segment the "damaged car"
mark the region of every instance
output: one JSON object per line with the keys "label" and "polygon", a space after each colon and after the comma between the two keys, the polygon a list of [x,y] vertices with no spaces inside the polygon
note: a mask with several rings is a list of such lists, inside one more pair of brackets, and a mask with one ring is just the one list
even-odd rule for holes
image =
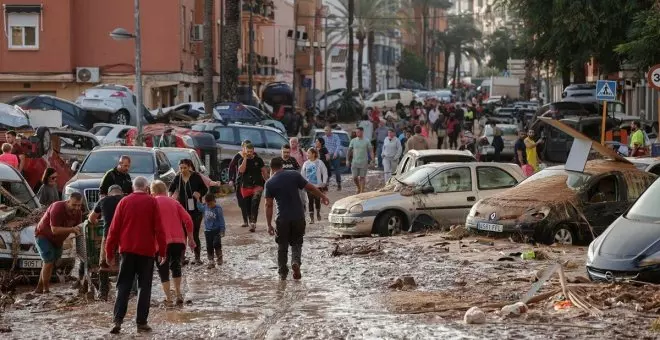
{"label": "damaged car", "polygon": [[621,216],[613,223],[598,237],[588,247],[586,268],[589,278],[594,281],[615,281],[628,279],[660,283],[660,211],[658,198],[660,194],[660,181],[656,180],[639,198],[627,212]]}
{"label": "damaged car", "polygon": [[556,166],[545,169],[528,178],[518,186],[488,198],[483,199],[472,207],[466,219],[466,226],[469,230],[494,236],[503,235],[519,236],[522,240],[548,244],[556,243],[566,245],[588,242],[600,234],[616,219],[625,212],[649,185],[656,179],[656,175],[639,170],[632,164],[624,160],[592,160],[587,162],[582,172],[565,169],[565,166]]}
{"label": "damaged car", "polygon": [[396,177],[394,182],[377,191],[359,194],[341,199],[333,204],[329,217],[332,231],[340,235],[352,236],[378,234],[380,236],[389,236],[400,231],[414,231],[412,225],[418,221],[428,221],[427,226],[444,226],[462,223],[473,204],[480,199],[492,196],[516,185],[525,178],[521,170],[516,164],[496,163],[460,162],[462,163],[432,163],[416,167]]}
{"label": "damaged car", "polygon": [[[36,247],[35,229],[45,210],[40,204],[36,196],[20,173],[12,167],[0,162],[0,270],[13,270],[30,277],[38,277],[42,266],[42,261]],[[76,254],[72,236],[63,243],[63,253],[61,259],[56,263],[56,267],[67,272],[73,268]]]}

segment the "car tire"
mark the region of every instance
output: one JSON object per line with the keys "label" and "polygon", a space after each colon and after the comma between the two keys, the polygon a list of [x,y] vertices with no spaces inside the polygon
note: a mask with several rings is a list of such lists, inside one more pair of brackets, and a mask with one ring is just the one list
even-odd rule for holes
{"label": "car tire", "polygon": [[385,237],[397,234],[402,230],[404,219],[399,212],[393,210],[389,210],[381,214],[376,220],[374,224],[374,233],[379,235],[381,237]]}
{"label": "car tire", "polygon": [[113,114],[111,118],[111,123],[115,124],[124,125],[129,125],[130,121],[130,113],[126,110],[122,109]]}
{"label": "car tire", "polygon": [[225,160],[221,162],[219,173],[220,181],[220,182],[224,184],[228,183],[230,178],[229,173],[229,166],[231,161],[229,160]]}
{"label": "car tire", "polygon": [[38,127],[35,133],[39,140],[38,151],[39,155],[45,155],[51,148],[52,147],[51,142],[51,133],[48,127]]}
{"label": "car tire", "polygon": [[576,235],[573,229],[569,226],[565,224],[560,224],[555,226],[550,234],[547,238],[545,243],[548,245],[556,244],[563,245],[574,245],[577,240]]}

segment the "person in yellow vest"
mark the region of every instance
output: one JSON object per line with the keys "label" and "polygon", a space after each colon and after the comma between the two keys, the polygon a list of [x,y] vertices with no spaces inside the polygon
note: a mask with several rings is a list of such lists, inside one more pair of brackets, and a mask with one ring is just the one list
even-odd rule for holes
{"label": "person in yellow vest", "polygon": [[631,131],[633,131],[630,140],[631,156],[635,157],[646,156],[647,154],[647,147],[644,132],[640,128],[639,122],[633,121],[631,125]]}
{"label": "person in yellow vest", "polygon": [[543,143],[543,139],[540,139],[537,141],[534,140],[534,130],[529,130],[526,137],[524,141],[526,148],[527,161],[529,165],[533,167],[535,173],[536,172],[540,171],[537,152],[537,146],[542,143]]}

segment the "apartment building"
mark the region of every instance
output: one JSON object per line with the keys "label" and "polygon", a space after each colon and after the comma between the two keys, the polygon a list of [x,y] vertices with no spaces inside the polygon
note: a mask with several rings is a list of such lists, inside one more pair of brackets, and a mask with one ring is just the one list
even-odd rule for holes
{"label": "apartment building", "polygon": [[[431,36],[430,32],[442,32],[447,30],[447,14],[444,10],[436,8],[429,8],[425,15],[424,7],[418,6],[407,8],[407,15],[411,18],[413,25],[412,30],[405,30],[401,32],[401,43],[404,48],[414,52],[425,59],[429,69],[429,75],[427,78],[427,84],[422,84],[430,88],[441,88],[445,71],[444,68],[445,52],[434,52],[439,50]],[[424,34],[424,19],[426,17],[428,34]],[[426,51],[423,50],[426,45]]]}

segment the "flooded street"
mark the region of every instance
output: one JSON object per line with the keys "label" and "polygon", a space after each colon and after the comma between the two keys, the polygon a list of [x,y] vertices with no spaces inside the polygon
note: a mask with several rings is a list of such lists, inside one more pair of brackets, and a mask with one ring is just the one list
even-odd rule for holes
{"label": "flooded street", "polygon": [[[303,250],[302,281],[280,281],[277,274],[275,241],[267,234],[265,223],[260,223],[255,234],[240,228],[239,213],[233,195],[221,199],[229,225],[223,244],[225,264],[213,270],[204,266],[184,266],[184,288],[186,304],[180,308],[166,308],[162,306],[164,295],[155,273],[150,318],[153,333],[137,335],[134,322],[135,298],[131,302],[121,336],[111,336],[108,332],[111,326],[113,302],[87,301],[77,298],[69,283],[56,285],[49,297],[32,298],[24,293],[16,295],[16,303],[3,313],[3,323],[13,329],[2,338],[24,339],[45,338],[71,338],[238,339],[391,339],[576,338],[654,338],[647,330],[652,319],[635,316],[628,302],[608,312],[605,318],[594,318],[575,308],[569,311],[555,312],[551,305],[537,304],[525,315],[513,320],[501,319],[493,308],[487,311],[487,322],[482,325],[463,324],[464,305],[517,300],[530,288],[536,271],[556,261],[572,261],[568,276],[583,275],[583,248],[559,249],[545,261],[496,261],[501,255],[524,249],[526,245],[512,244],[505,240],[494,243],[480,243],[470,239],[445,240],[447,233],[396,236],[389,238],[369,238],[338,240],[327,231],[327,222],[308,225]],[[396,278],[403,275],[414,277],[417,286],[401,289],[388,288]],[[331,256],[336,243],[343,249],[359,247],[373,250],[350,255]],[[330,191],[331,202],[352,192],[352,186],[346,185],[343,192]]]}

